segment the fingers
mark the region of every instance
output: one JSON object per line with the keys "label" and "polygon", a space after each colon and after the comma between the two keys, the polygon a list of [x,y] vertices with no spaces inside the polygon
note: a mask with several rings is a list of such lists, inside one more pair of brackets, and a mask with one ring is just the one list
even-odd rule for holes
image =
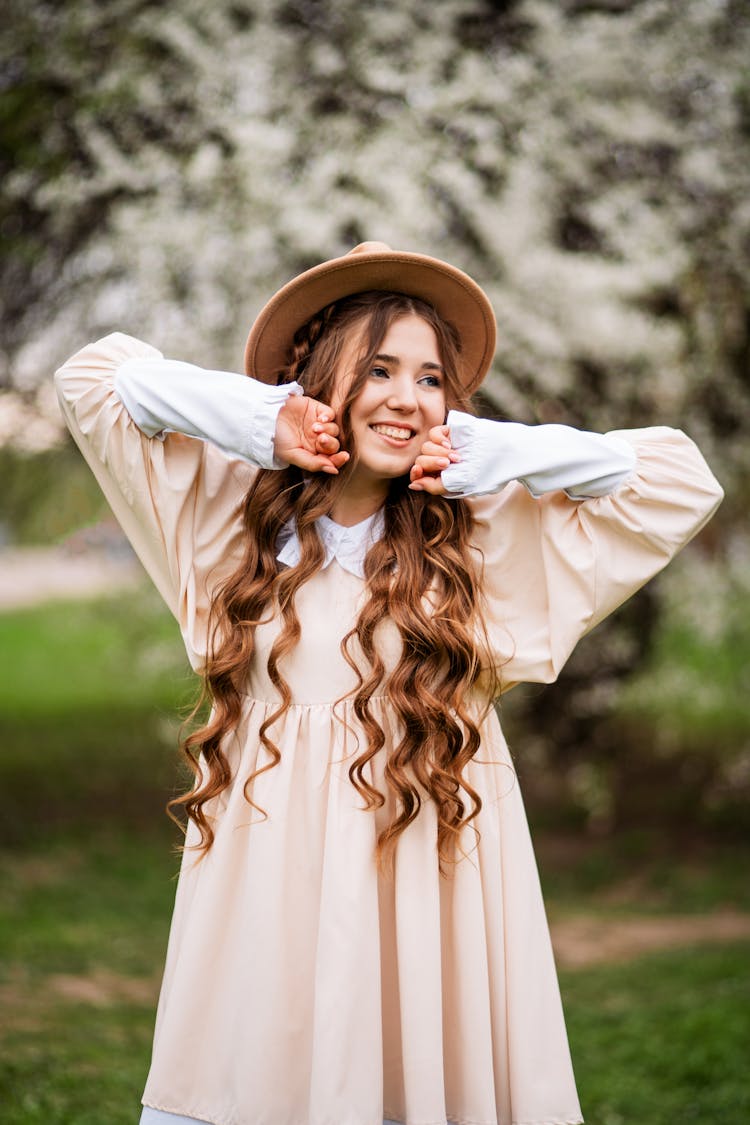
{"label": "fingers", "polygon": [[329,458],[320,457],[316,458],[316,464],[312,466],[311,471],[321,471],[330,475],[334,475],[338,474],[338,470],[349,460],[349,453],[342,451]]}
{"label": "fingers", "polygon": [[328,434],[321,434],[316,438],[315,445],[315,452],[330,457],[339,452],[340,448],[340,444],[336,437]]}
{"label": "fingers", "polygon": [[318,457],[316,468],[312,471],[321,471],[334,475],[349,459],[349,454],[345,451],[341,451],[329,457]]}
{"label": "fingers", "polygon": [[423,472],[434,475],[439,473],[448,468],[452,462],[447,456],[425,456],[424,454],[419,456],[416,463],[420,466]]}
{"label": "fingers", "polygon": [[449,426],[446,423],[440,426],[434,427],[429,431],[428,437],[428,441],[449,448],[451,447],[450,434]]}
{"label": "fingers", "polygon": [[315,452],[326,456],[330,458],[339,451],[340,444],[338,440],[339,428],[333,418],[332,412],[328,408],[318,407],[317,420],[311,427]]}
{"label": "fingers", "polygon": [[339,430],[333,409],[306,396],[289,396],[279,413],[274,445],[275,451],[280,460],[311,472],[324,472],[335,474],[349,458],[348,454],[340,450]]}
{"label": "fingers", "polygon": [[[410,483],[408,487],[414,491],[424,491],[434,495],[443,495],[447,491],[442,483],[441,470],[434,471],[426,467],[428,459],[420,457],[412,468],[410,474]],[[443,468],[447,468],[449,463],[446,458]]]}
{"label": "fingers", "polygon": [[335,437],[337,437],[339,432],[339,426],[333,421],[324,422],[316,421],[311,426],[312,433],[317,436],[325,434]]}
{"label": "fingers", "polygon": [[431,442],[426,442],[411,471],[412,482],[424,475],[436,476],[451,465],[460,462],[460,456],[456,451],[443,448]]}
{"label": "fingers", "polygon": [[445,495],[447,491],[440,476],[428,476],[426,475],[414,480],[414,478],[408,486],[409,490],[427,492],[433,495]]}
{"label": "fingers", "polygon": [[316,416],[317,423],[329,423],[334,421],[335,417],[335,413],[333,409],[325,404],[315,402]]}
{"label": "fingers", "polygon": [[460,455],[456,450],[452,449],[448,441],[447,445],[429,440],[423,444],[418,460],[425,456],[433,458],[446,460],[447,464],[456,463],[460,460]]}
{"label": "fingers", "polygon": [[322,472],[332,475],[337,474],[339,469],[349,460],[349,454],[342,450],[330,457],[319,454],[315,454],[301,448],[294,450],[288,462],[308,472]]}
{"label": "fingers", "polygon": [[409,488],[415,491],[424,491],[434,495],[444,495],[447,491],[443,484],[441,475],[443,471],[461,460],[460,455],[451,446],[448,425],[431,428],[427,441],[423,444],[421,452],[411,470]]}
{"label": "fingers", "polygon": [[335,420],[335,413],[331,408],[323,404],[315,403],[315,407],[314,420],[312,426],[313,433],[321,433],[326,432],[333,436],[338,436],[338,426]]}

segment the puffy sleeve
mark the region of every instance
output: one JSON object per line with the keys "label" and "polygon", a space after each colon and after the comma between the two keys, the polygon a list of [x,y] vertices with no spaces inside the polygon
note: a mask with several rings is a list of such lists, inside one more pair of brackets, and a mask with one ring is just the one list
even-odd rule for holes
{"label": "puffy sleeve", "polygon": [[82,348],[56,372],[55,380],[66,423],[140,560],[181,627],[192,665],[200,668],[205,655],[207,615],[214,585],[234,569],[243,555],[242,534],[237,509],[257,470],[243,457],[233,457],[207,441],[176,432],[166,432],[155,438],[137,426],[114,385],[119,372],[148,374],[166,362],[154,347],[126,335],[114,334]]}
{"label": "puffy sleeve", "polygon": [[503,691],[520,682],[552,682],[558,675],[578,640],[661,570],[706,523],[720,503],[724,493],[694,443],[680,431],[662,426],[643,430],[617,431],[617,438],[629,443],[636,453],[635,467],[623,482],[606,495],[577,501],[557,490],[536,498],[517,480],[496,494],[469,498],[477,522],[475,543],[483,558],[486,624]]}

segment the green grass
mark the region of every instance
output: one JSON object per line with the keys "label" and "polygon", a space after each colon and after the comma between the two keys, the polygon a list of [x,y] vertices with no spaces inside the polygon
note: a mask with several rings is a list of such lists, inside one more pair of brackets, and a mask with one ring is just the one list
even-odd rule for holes
{"label": "green grass", "polygon": [[14,1032],[12,1053],[0,1072],[0,1099],[3,1125],[134,1125],[138,1121],[140,1092],[144,1084],[149,1055],[152,1018],[151,1010],[130,1005],[113,1006],[104,1013],[85,1004],[73,1004],[64,1008],[52,1005],[45,1014],[42,1035],[39,1027],[28,1027]]}
{"label": "green grass", "polygon": [[149,586],[139,592],[90,602],[60,603],[0,615],[0,664],[5,671],[0,683],[0,790],[4,795],[4,814],[0,822],[0,842],[20,844],[61,831],[87,833],[112,820],[140,828],[150,826],[160,818],[166,798],[182,785],[176,751],[180,719],[196,691],[196,681],[189,670],[177,626]]}
{"label": "green grass", "polygon": [[173,845],[179,842],[178,830],[164,824],[162,830],[136,836],[101,829],[83,843],[61,838],[21,852],[7,850],[0,853],[0,980],[8,980],[8,965],[16,965],[25,980],[32,982],[50,973],[90,973],[102,965],[109,971],[146,977],[154,973],[163,952],[164,933],[174,892],[178,859]]}
{"label": "green grass", "polygon": [[686,833],[671,835],[665,832],[635,831],[619,833],[610,838],[592,839],[583,835],[565,836],[534,833],[545,900],[552,911],[559,914],[573,912],[584,902],[587,911],[610,916],[625,914],[705,913],[713,910],[730,909],[750,912],[750,841],[743,839],[731,841]]}
{"label": "green grass", "polygon": [[750,944],[739,944],[718,948],[697,949],[650,956],[628,964],[563,974],[561,982],[572,1049],[584,1114],[591,1125],[679,1125],[695,1122],[701,1125],[745,1125],[750,1118],[750,1082],[748,1078],[748,1048],[750,1044]]}
{"label": "green grass", "polygon": [[148,585],[139,592],[87,602],[62,602],[0,614],[0,650],[3,656],[3,675],[0,679],[0,713],[7,718],[52,715],[61,718],[90,710],[96,712],[110,708],[146,710],[150,708],[175,709],[184,701],[189,675],[177,624]]}
{"label": "green grass", "polygon": [[0,1119],[6,1125],[116,1124],[137,1121],[139,1097],[147,1071],[158,981],[163,962],[177,866],[172,832],[164,831],[139,836],[102,830],[84,843],[61,839],[0,856],[0,998],[5,1015],[0,1027]]}
{"label": "green grass", "polygon": [[0,824],[0,1070],[0,1119],[4,1125],[23,1123],[113,1125],[135,1122],[148,1064],[155,1003],[175,885],[177,834],[165,817],[163,803],[181,782],[176,764],[179,717],[195,690],[175,623],[148,586],[139,592],[89,602],[57,603],[0,615],[0,789],[4,797]]}

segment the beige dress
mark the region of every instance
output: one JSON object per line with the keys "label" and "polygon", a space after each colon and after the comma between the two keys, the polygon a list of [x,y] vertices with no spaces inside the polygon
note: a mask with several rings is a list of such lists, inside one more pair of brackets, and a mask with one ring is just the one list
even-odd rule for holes
{"label": "beige dress", "polygon": [[[428,805],[400,839],[393,879],[378,875],[372,854],[382,815],[364,811],[346,771],[357,748],[358,723],[348,702],[332,705],[355,685],[338,646],[362,605],[363,581],[333,561],[299,592],[301,641],[282,667],[294,702],[273,733],[282,761],[258,779],[252,795],[268,816],[257,815],[243,798],[243,782],[258,762],[258,728],[277,700],[265,662],[278,627],[274,620],[260,628],[241,723],[227,745],[236,780],[218,802],[215,845],[201,862],[186,852],[178,887],[144,1104],[221,1125],[379,1125],[384,1117],[419,1125],[573,1125],[581,1121],[545,914],[523,805],[511,759],[494,711],[482,723],[483,748],[467,774],[482,797],[481,838],[446,879],[437,872],[434,810]],[[677,431],[660,428],[622,434],[637,447],[637,469],[612,495],[577,503],[558,491],[535,500],[519,483],[470,501],[478,518],[476,544],[484,552],[488,623],[496,666],[506,688],[519,681],[552,682],[580,637],[657,572],[711,515],[722,493],[694,444]],[[125,531],[179,624],[194,668],[203,664],[210,591],[240,562],[243,535],[234,513],[256,470],[206,443],[171,432],[163,442],[142,435],[112,390],[113,371],[129,356],[154,354],[148,346],[118,335],[79,351],[57,375],[67,421]],[[387,660],[393,660],[397,641],[387,620],[378,639]],[[386,700],[372,702],[387,736],[397,736]]]}

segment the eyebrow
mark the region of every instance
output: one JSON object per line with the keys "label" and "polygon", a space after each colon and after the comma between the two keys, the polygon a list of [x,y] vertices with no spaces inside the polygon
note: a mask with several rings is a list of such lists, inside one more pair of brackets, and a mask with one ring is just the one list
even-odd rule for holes
{"label": "eyebrow", "polygon": [[[400,357],[381,353],[376,355],[374,358],[397,366],[400,362]],[[425,362],[421,365],[421,369],[434,370],[445,373],[444,368],[439,364],[431,362]]]}

